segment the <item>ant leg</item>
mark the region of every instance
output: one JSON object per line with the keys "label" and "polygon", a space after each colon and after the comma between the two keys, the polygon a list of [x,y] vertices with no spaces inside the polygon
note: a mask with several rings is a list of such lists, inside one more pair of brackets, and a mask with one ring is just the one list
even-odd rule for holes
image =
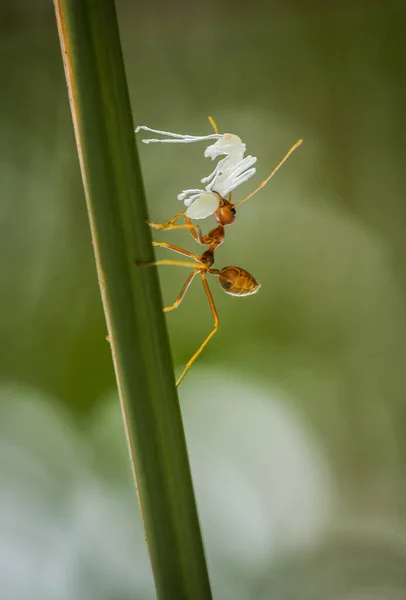
{"label": "ant leg", "polygon": [[[137,261],[136,265],[142,266],[165,265],[176,265],[196,268],[199,270],[203,269],[207,271],[207,267],[203,265],[200,267],[196,267],[196,264],[191,262],[173,260],[167,259],[162,260],[154,261]],[[191,258],[197,262],[201,263],[201,257],[197,255],[191,253],[183,249],[164,242],[153,242],[152,244],[155,246],[165,247],[178,253]]]}
{"label": "ant leg", "polygon": [[165,260],[151,261],[152,262],[145,261],[147,262],[141,261],[137,262],[138,267],[139,266],[147,266],[145,267],[156,265],[156,266],[163,265],[175,265],[180,266],[191,267],[196,270],[196,264],[191,262],[181,261],[172,260],[164,259]]}
{"label": "ant leg", "polygon": [[164,312],[168,312],[177,308],[183,299],[190,285],[195,277],[200,271],[200,269],[195,269],[188,277],[181,291],[176,299],[173,304],[164,308]]}
{"label": "ant leg", "polygon": [[201,262],[201,257],[188,251],[168,243],[164,242],[152,242],[152,246],[162,247],[166,248],[185,256],[192,258],[198,262]]}
{"label": "ant leg", "polygon": [[203,244],[202,234],[200,226],[193,224],[190,219],[186,214],[185,218],[187,222],[190,227],[190,232],[193,237],[198,243]]}
{"label": "ant leg", "polygon": [[298,146],[302,143],[303,139],[299,139],[290,149],[284,157],[272,171],[268,177],[264,180],[250,193],[246,197],[239,201],[234,204],[234,207],[246,201],[264,187],[279,169]]}
{"label": "ant leg", "polygon": [[160,229],[172,228],[173,224],[184,214],[185,214],[185,211],[182,211],[176,215],[170,220],[163,224],[160,224],[149,221],[147,221],[148,225],[153,228]]}
{"label": "ant leg", "polygon": [[174,225],[175,222],[187,212],[185,211],[181,211],[172,219],[163,224],[155,223],[156,222],[147,221],[148,225],[152,228],[161,230],[164,229],[172,230],[177,229],[188,229],[193,235],[192,230],[198,229],[200,230],[199,226],[195,225],[190,222],[190,223],[178,225]]}
{"label": "ant leg", "polygon": [[175,386],[179,386],[191,366],[216,332],[219,324],[219,320],[212,295],[206,279],[205,273],[201,272],[202,281],[206,294],[208,298],[213,315],[214,319],[214,326],[212,330],[206,338],[198,349],[191,358],[186,365],[181,375],[177,381]]}

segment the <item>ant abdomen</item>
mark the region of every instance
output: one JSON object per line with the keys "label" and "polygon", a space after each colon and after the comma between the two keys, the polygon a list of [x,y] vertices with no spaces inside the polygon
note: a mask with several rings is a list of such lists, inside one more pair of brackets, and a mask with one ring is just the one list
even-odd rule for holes
{"label": "ant abdomen", "polygon": [[239,267],[229,266],[222,269],[219,274],[219,282],[221,287],[227,294],[237,296],[245,296],[254,294],[259,290],[260,285],[249,272]]}

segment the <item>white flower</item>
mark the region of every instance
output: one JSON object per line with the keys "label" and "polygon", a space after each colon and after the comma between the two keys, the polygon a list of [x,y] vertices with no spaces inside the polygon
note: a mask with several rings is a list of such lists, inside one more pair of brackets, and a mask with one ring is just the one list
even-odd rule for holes
{"label": "white flower", "polygon": [[223,134],[217,133],[201,136],[194,136],[186,134],[179,134],[153,129],[146,126],[140,126],[136,128],[136,133],[142,130],[169,137],[161,139],[143,139],[143,143],[190,143],[216,139],[215,143],[207,147],[204,153],[205,157],[214,160],[221,156],[221,158],[212,172],[200,181],[207,184],[205,189],[196,188],[183,190],[178,196],[179,200],[184,202],[187,208],[186,213],[189,218],[196,219],[203,219],[213,214],[219,206],[220,196],[224,197],[255,174],[256,170],[253,166],[257,159],[251,155],[244,157],[246,146],[238,135],[227,133]]}
{"label": "white flower", "polygon": [[184,202],[187,207],[186,214],[190,219],[204,219],[214,214],[218,208],[220,200],[219,195],[213,192],[208,192],[204,190],[199,190],[199,192],[185,199]]}

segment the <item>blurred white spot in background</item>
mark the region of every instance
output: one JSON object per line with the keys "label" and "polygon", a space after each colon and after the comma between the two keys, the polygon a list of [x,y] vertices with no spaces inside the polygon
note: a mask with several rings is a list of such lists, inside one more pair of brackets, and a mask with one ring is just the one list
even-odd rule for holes
{"label": "blurred white spot in background", "polygon": [[0,425],[0,580],[1,598],[5,600],[39,599],[44,600],[87,600],[109,598],[133,598],[138,591],[140,598],[153,598],[152,579],[134,492],[129,485],[123,488],[113,487],[98,473],[93,472],[90,465],[94,450],[88,427],[81,429],[73,423],[66,412],[58,408],[57,400],[35,390],[15,384],[0,387],[1,420]]}
{"label": "blurred white spot in background", "polygon": [[240,575],[243,581],[258,576],[262,570],[268,570],[272,563],[291,551],[315,542],[327,526],[331,516],[332,497],[330,477],[317,442],[289,406],[282,394],[240,379],[231,371],[218,372],[196,368],[180,390],[184,420],[196,490],[208,554],[209,565],[213,571],[214,583],[223,579],[223,568],[229,568]]}
{"label": "blurred white spot in background", "polygon": [[[0,478],[0,588],[8,592],[3,598],[15,600],[31,599],[154,598],[153,585],[136,498],[132,483],[118,401],[114,393],[99,405],[92,420],[83,427],[74,424],[66,413],[55,409],[56,402],[34,390],[11,384],[0,389],[0,400],[3,412],[0,427]],[[251,596],[253,581],[268,571],[273,562],[292,550],[315,541],[328,523],[331,504],[330,481],[315,442],[277,394],[241,382],[230,372],[224,374],[196,369],[182,389],[183,413],[194,480],[211,574],[216,597],[242,599]]]}

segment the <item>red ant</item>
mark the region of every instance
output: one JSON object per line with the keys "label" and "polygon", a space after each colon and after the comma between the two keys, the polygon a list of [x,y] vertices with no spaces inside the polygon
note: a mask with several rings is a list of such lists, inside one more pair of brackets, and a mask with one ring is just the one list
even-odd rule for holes
{"label": "red ant", "polygon": [[[195,240],[202,245],[209,245],[208,249],[200,256],[166,242],[153,242],[154,246],[163,247],[178,253],[200,263],[198,267],[194,262],[166,259],[145,263],[138,263],[145,266],[160,265],[175,265],[193,268],[178,296],[172,305],[163,308],[164,312],[168,312],[177,308],[183,299],[194,278],[200,273],[204,289],[207,296],[214,319],[214,327],[187,363],[176,383],[177,387],[182,381],[188,370],[217,331],[219,323],[218,315],[206,277],[207,273],[218,277],[221,288],[228,294],[236,296],[246,296],[254,294],[259,290],[260,285],[249,272],[239,267],[233,266],[227,266],[220,270],[213,268],[215,249],[223,243],[225,235],[225,226],[233,223],[236,217],[236,206],[246,201],[264,187],[296,148],[303,142],[300,138],[293,146],[265,180],[260,183],[255,189],[241,200],[235,203],[231,203],[231,192],[228,200],[224,198],[217,192],[210,192],[218,195],[219,205],[213,215],[218,225],[207,234],[203,236],[199,226],[192,223],[185,210],[180,212],[172,219],[166,223],[160,224],[149,222],[150,226],[157,229],[188,229]],[[187,223],[183,225],[175,225],[176,221],[184,215]],[[217,133],[217,127],[211,119]]]}

